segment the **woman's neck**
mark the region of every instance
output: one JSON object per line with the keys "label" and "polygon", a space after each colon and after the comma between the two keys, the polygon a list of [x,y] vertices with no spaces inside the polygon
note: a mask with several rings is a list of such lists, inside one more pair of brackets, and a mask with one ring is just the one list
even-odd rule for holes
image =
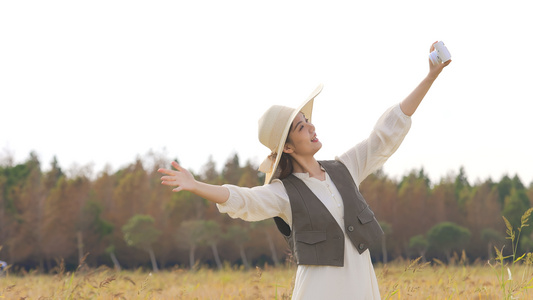
{"label": "woman's neck", "polygon": [[297,158],[292,157],[293,169],[293,173],[309,173],[310,177],[316,178],[322,181],[325,180],[325,174],[317,160],[313,157],[306,159],[301,157]]}

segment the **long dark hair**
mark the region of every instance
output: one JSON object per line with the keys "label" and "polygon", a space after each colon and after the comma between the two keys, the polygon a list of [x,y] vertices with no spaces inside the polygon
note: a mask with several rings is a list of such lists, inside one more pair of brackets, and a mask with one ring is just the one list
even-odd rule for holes
{"label": "long dark hair", "polygon": [[[288,153],[282,152],[279,164],[280,173],[279,178],[280,180],[286,178],[293,173],[292,157]],[[289,142],[290,142],[289,135],[288,133],[285,143],[285,144]],[[289,133],[291,132],[292,128],[292,122],[289,128]]]}
{"label": "long dark hair", "polygon": [[279,163],[280,173],[279,178],[280,180],[285,178],[292,174],[293,172],[292,157],[288,154],[283,152]]}

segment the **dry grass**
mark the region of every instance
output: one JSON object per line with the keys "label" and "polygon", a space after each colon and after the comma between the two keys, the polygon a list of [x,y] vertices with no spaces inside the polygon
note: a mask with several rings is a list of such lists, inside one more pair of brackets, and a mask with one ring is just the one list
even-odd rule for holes
{"label": "dry grass", "polygon": [[517,265],[513,267],[513,273],[518,275],[510,281],[506,272],[505,277],[508,285],[512,285],[511,298],[503,291],[495,270],[488,265],[476,265],[472,266],[456,265],[451,266],[435,262],[431,265],[425,265],[418,262],[410,267],[406,266],[402,269],[401,265],[380,267],[376,268],[382,299],[512,299],[531,299],[533,295],[524,285],[525,280],[533,277],[527,266]]}
{"label": "dry grass", "polygon": [[130,271],[116,272],[107,268],[100,268],[92,271],[70,273],[66,272],[53,275],[24,274],[24,276],[10,275],[0,278],[0,299],[167,299],[288,299],[292,288],[294,270],[290,268],[243,270],[227,268],[223,271],[219,271],[203,268],[193,272],[183,269],[159,272],[154,274],[141,271]]}
{"label": "dry grass", "polygon": [[[106,268],[91,270],[79,270],[74,273],[63,272],[59,267],[57,275],[26,274],[22,276],[9,274],[0,279],[0,299],[222,299],[289,299],[292,288],[295,268],[284,267],[249,270],[227,268],[221,271],[202,268],[194,272],[182,269],[178,269],[151,274],[143,271],[127,271],[119,272]],[[447,266],[437,261],[430,265],[422,263],[418,260],[391,263],[385,266],[376,266],[376,271],[383,299],[501,299],[506,298],[497,277],[497,271],[488,265],[463,265]],[[523,283],[533,277],[526,265],[514,265],[512,272],[512,277],[510,281],[505,267],[505,277],[508,286],[513,286],[512,296],[521,299],[533,298],[532,294]]]}

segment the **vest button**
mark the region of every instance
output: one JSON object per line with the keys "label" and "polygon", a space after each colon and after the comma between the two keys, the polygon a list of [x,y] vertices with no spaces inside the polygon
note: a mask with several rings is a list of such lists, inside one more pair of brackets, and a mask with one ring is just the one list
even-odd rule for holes
{"label": "vest button", "polygon": [[348,231],[353,232],[354,231],[354,227],[350,225],[348,228]]}
{"label": "vest button", "polygon": [[360,245],[359,243],[359,249],[362,250],[366,247],[365,246],[362,242]]}

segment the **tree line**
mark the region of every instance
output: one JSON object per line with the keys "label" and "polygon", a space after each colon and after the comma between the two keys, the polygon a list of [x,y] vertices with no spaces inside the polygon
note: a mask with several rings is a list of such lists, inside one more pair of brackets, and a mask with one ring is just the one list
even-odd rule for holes
{"label": "tree line", "polygon": [[[38,270],[44,272],[53,271],[61,261],[67,268],[75,269],[82,265],[93,267],[107,265],[119,269],[149,268],[156,271],[162,268],[182,267],[195,269],[200,264],[222,269],[224,264],[237,265],[247,268],[255,265],[292,263],[292,257],[285,241],[278,232],[272,220],[257,222],[244,222],[219,213],[215,205],[189,192],[173,193],[169,187],[161,185],[157,168],[170,166],[171,159],[162,154],[151,153],[116,171],[106,168],[95,176],[83,168],[67,176],[54,157],[48,170],[44,172],[37,155],[31,153],[25,162],[16,164],[7,158],[0,165],[0,260],[6,261],[14,271]],[[469,182],[464,169],[460,168],[456,174],[447,176],[436,183],[431,182],[423,169],[411,171],[400,179],[390,178],[381,169],[363,181],[360,187],[361,192],[373,210],[385,233],[382,242],[371,249],[373,261],[386,262],[397,258],[418,257],[450,261],[454,253],[463,251],[470,260],[491,258],[495,247],[506,250],[504,215],[515,228],[520,225],[522,215],[533,205],[533,181],[527,188],[517,176],[504,176],[497,182],[490,179],[474,183]],[[195,176],[202,181],[215,184],[233,184],[249,187],[261,185],[265,178],[250,161],[242,164],[235,153],[227,160],[219,171],[211,157]],[[523,228],[519,243],[519,253],[533,250],[532,226]]]}

